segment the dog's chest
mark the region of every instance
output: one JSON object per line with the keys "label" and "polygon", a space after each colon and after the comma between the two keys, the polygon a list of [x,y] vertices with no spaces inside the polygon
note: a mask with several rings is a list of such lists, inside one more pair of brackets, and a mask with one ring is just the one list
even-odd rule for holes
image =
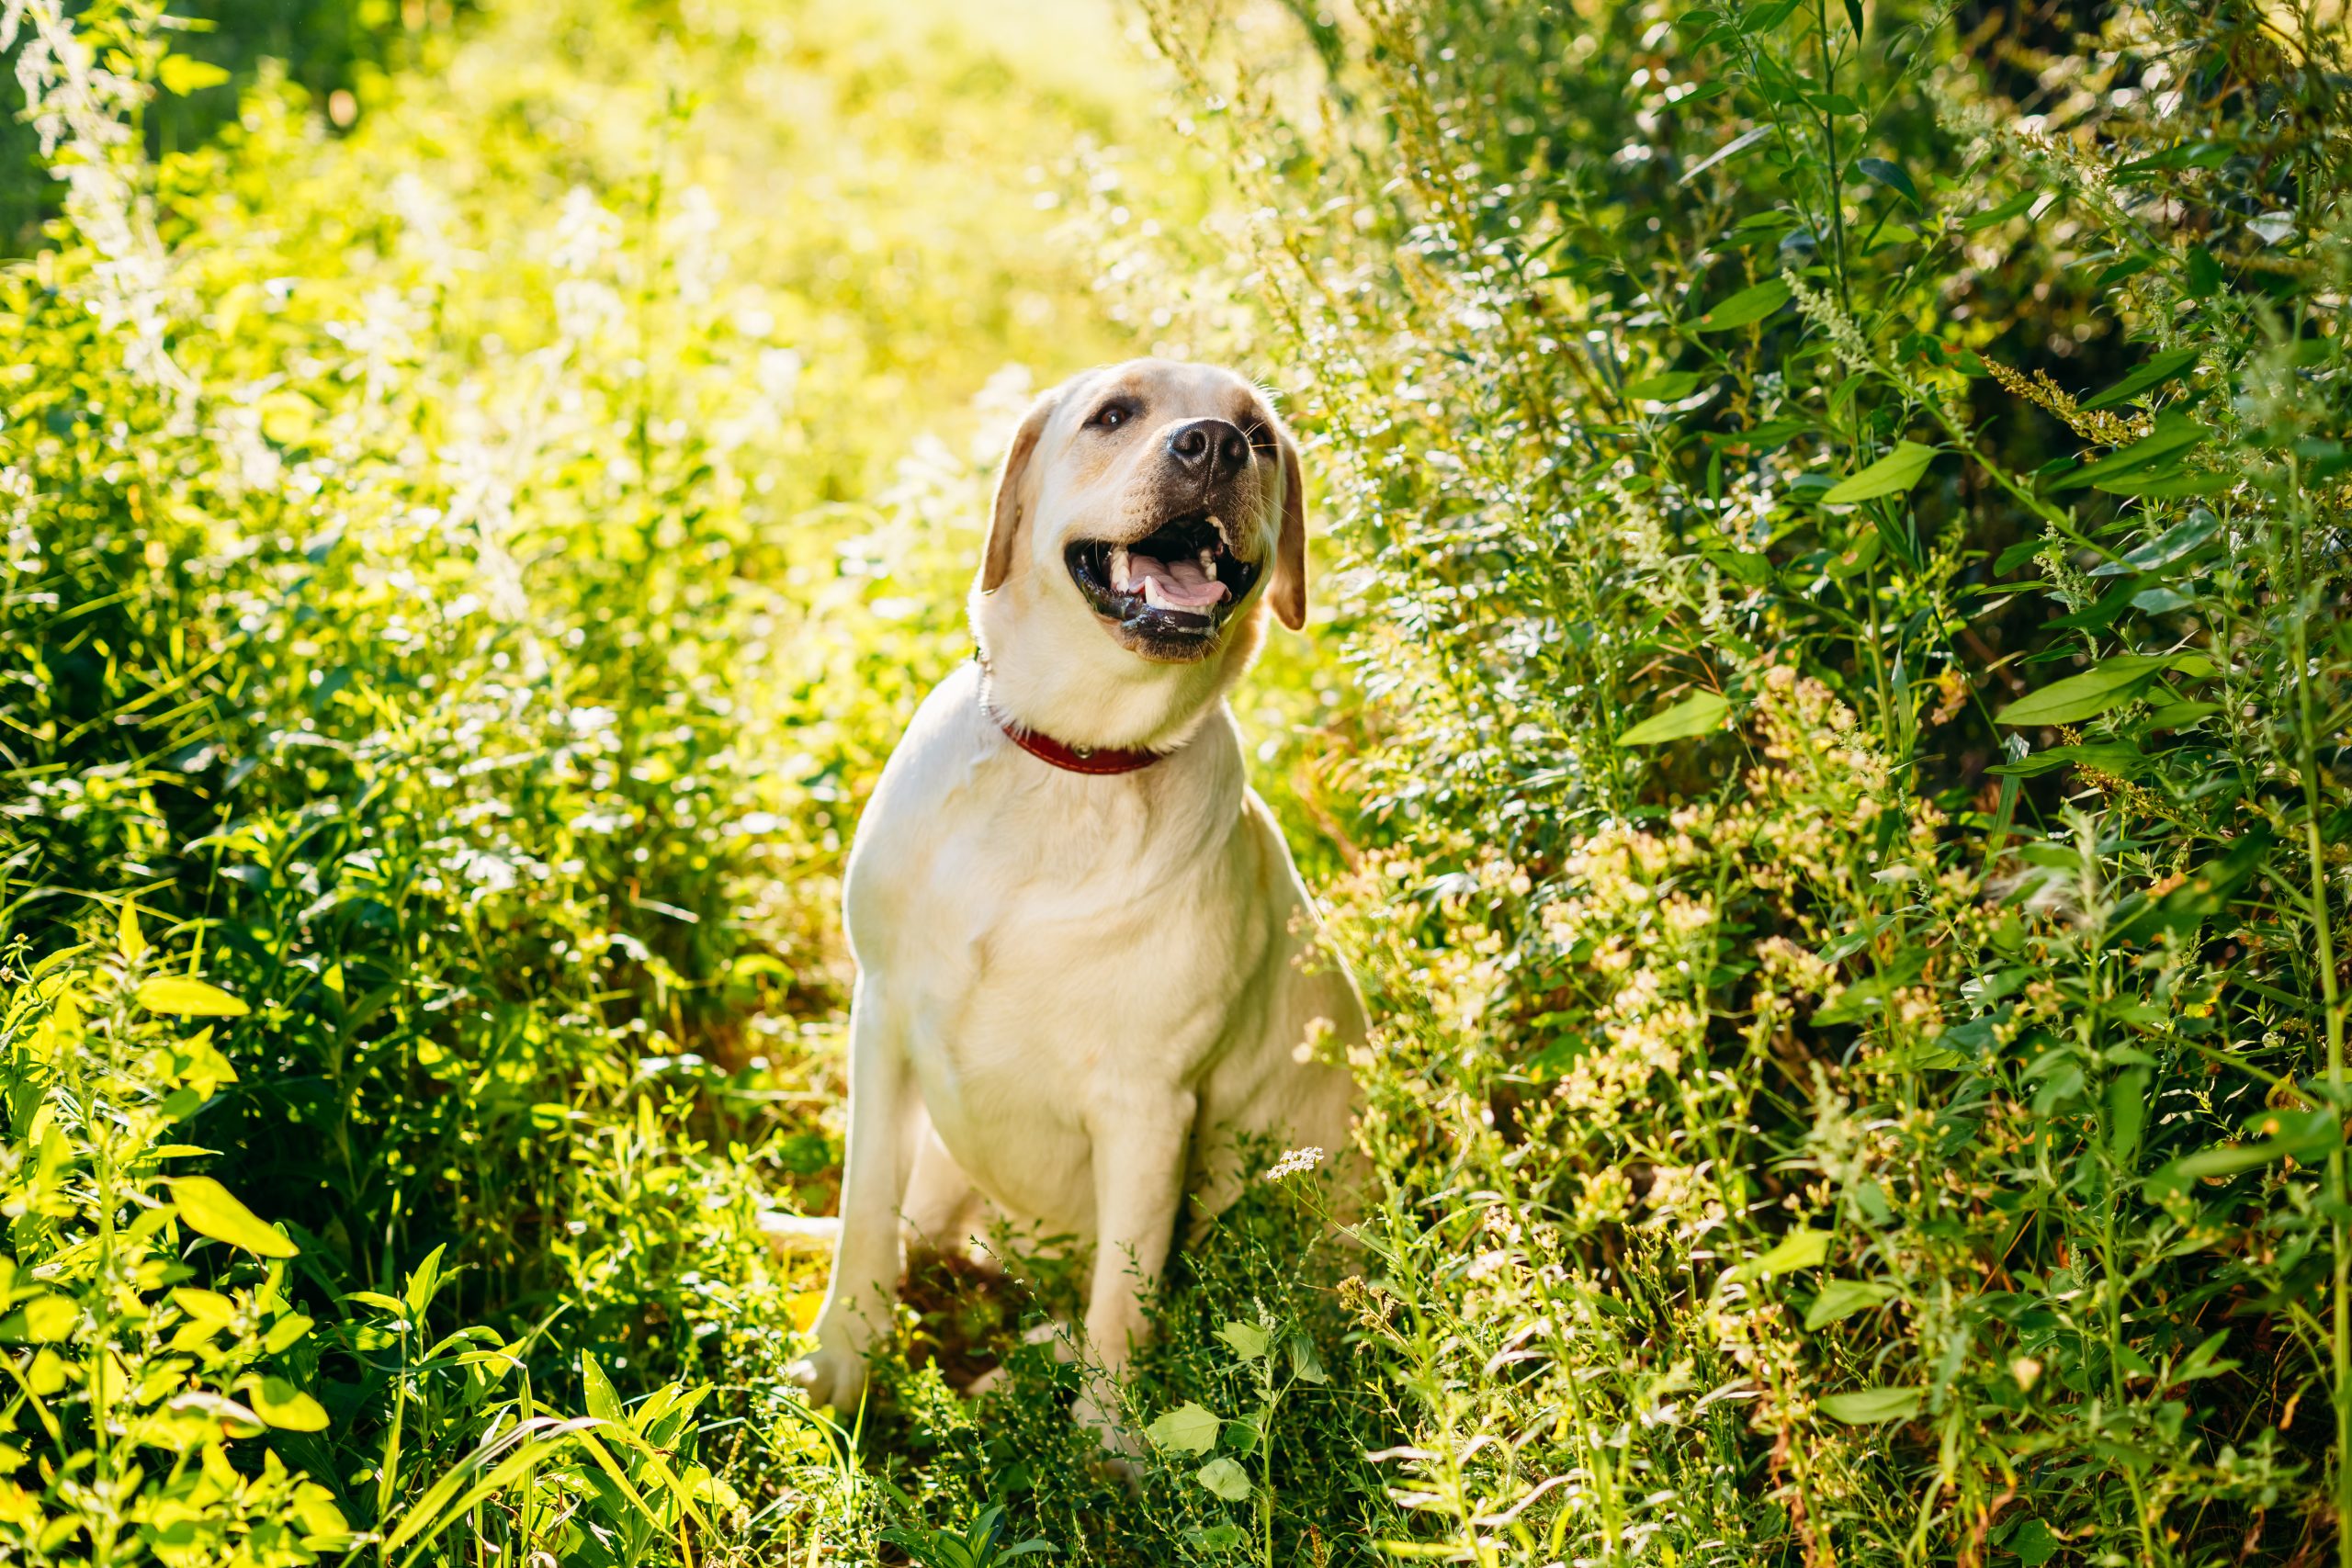
{"label": "dog's chest", "polygon": [[933,1120],[952,1150],[1015,1132],[1084,1127],[1104,1085],[1188,1084],[1225,1044],[1271,935],[1261,897],[1252,897],[1238,833],[1194,810],[1157,809],[1144,792],[1069,787],[1052,778],[1042,787],[953,789],[935,798],[923,832],[892,833],[887,853],[861,853],[849,894],[851,932],[876,1000],[896,1014]]}

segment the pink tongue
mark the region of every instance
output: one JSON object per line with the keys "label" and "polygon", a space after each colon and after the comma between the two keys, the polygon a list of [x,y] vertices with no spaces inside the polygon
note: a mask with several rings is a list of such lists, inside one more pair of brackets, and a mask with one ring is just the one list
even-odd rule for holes
{"label": "pink tongue", "polygon": [[1161,603],[1187,609],[1204,609],[1222,602],[1229,595],[1226,585],[1208,577],[1196,561],[1184,560],[1164,563],[1147,556],[1130,554],[1127,561],[1133,592],[1142,592],[1148,580],[1158,584],[1157,599]]}

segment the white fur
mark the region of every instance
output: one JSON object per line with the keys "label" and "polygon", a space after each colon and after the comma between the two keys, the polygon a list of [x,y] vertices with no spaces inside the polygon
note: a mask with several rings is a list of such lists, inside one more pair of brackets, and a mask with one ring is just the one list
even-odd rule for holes
{"label": "white fur", "polygon": [[[1125,1446],[1110,1387],[1146,1325],[1141,1302],[1160,1276],[1183,1194],[1214,1213],[1240,1190],[1234,1134],[1259,1134],[1285,1146],[1346,1147],[1354,1089],[1346,1072],[1299,1049],[1324,1019],[1342,1046],[1363,1039],[1362,1004],[1336,955],[1318,951],[1313,909],[1270,813],[1247,784],[1238,734],[1223,697],[1259,644],[1286,496],[1282,463],[1254,455],[1260,514],[1236,520],[1235,554],[1270,565],[1208,657],[1192,664],[1156,663],[1124,647],[1071,583],[1061,553],[1070,539],[1115,536],[1148,493],[1153,428],[1256,399],[1238,377],[1204,367],[1145,362],[1090,373],[1042,400],[1003,477],[997,527],[1017,527],[1001,583],[971,602],[990,705],[1030,729],[1072,745],[1166,750],[1152,767],[1107,777],[1068,773],[1020,750],[984,706],[982,666],[965,664],[929,694],[888,764],[862,820],[848,868],[845,919],[859,971],[851,1021],[849,1133],[839,1238],[814,1356],[796,1370],[815,1402],[854,1406],[865,1381],[865,1355],[889,1323],[905,1229],[953,1246],[988,1213],[1094,1245],[1084,1348],[1095,1372],[1077,1414]],[[1143,389],[1146,427],[1122,444],[1081,429],[1091,400],[1113,383]]]}

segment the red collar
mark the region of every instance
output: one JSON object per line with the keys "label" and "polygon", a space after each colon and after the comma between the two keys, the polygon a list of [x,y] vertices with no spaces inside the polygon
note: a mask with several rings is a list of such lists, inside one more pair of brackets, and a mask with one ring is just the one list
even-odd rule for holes
{"label": "red collar", "polygon": [[1069,773],[1093,775],[1114,775],[1136,772],[1162,761],[1165,754],[1148,750],[1102,748],[1073,747],[1053,738],[1023,728],[1005,716],[989,710],[1005,735],[1025,752]]}
{"label": "red collar", "polygon": [[1064,771],[1085,775],[1115,775],[1139,771],[1163,760],[1165,753],[1140,750],[1076,747],[1023,727],[988,702],[984,683],[981,700],[982,711],[993,719],[1008,739],[1025,752]]}

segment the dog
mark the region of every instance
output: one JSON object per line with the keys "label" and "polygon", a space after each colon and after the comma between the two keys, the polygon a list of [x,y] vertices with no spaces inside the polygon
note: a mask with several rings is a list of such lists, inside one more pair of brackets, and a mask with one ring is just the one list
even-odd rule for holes
{"label": "dog", "polygon": [[865,1386],[867,1353],[889,1324],[907,1238],[954,1246],[1000,1220],[1092,1244],[1077,1418],[1132,1453],[1115,1401],[1188,1197],[1197,1221],[1219,1213],[1243,1190],[1242,1143],[1347,1150],[1356,1088],[1337,1055],[1364,1040],[1364,1009],[1342,960],[1321,945],[1315,911],[1270,811],[1247,783],[1240,738],[1225,697],[1261,648],[1268,612],[1300,630],[1307,612],[1306,517],[1296,445],[1261,391],[1225,368],[1146,358],[1085,372],[1041,396],[1018,427],[1002,465],[969,611],[979,653],[929,694],[888,761],[860,822],[846,871],[845,921],[857,972],[850,1024],[849,1130],[831,1279],[816,1324],[819,1348],[792,1371],[813,1404],[853,1409]]}

